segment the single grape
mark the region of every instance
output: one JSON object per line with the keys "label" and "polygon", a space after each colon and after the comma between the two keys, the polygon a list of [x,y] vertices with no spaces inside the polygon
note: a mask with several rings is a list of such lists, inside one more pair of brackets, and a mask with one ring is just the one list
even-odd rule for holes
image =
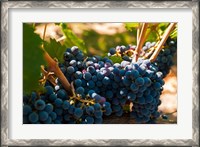
{"label": "single grape", "polygon": [[136,99],[136,95],[134,93],[130,92],[129,92],[127,96],[127,99],[133,101]]}
{"label": "single grape", "polygon": [[162,118],[166,120],[168,119],[168,116],[166,115],[162,115]]}
{"label": "single grape", "polygon": [[54,90],[52,86],[45,86],[47,96],[48,95],[49,95],[53,94]]}
{"label": "single grape", "polygon": [[94,122],[94,118],[90,116],[88,116],[85,118],[85,122],[88,124],[93,124]]}
{"label": "single grape", "polygon": [[106,108],[104,113],[107,117],[108,116],[112,114],[112,109],[111,108],[107,108],[107,110]]}
{"label": "single grape", "polygon": [[95,111],[94,114],[95,118],[101,118],[103,114],[102,111]]}
{"label": "single grape", "polygon": [[55,108],[55,110],[54,110],[57,115],[60,116],[63,114],[63,109],[61,108]]}
{"label": "single grape", "polygon": [[157,82],[156,81],[153,85],[153,87],[156,89],[154,90],[159,90],[161,88],[161,84]]}
{"label": "single grape", "polygon": [[43,100],[40,99],[36,101],[34,105],[37,110],[43,110],[44,109],[46,104],[45,103]]}
{"label": "single grape", "polygon": [[109,77],[104,77],[102,82],[104,85],[108,85],[110,82],[110,81]]}
{"label": "single grape", "polygon": [[63,103],[63,100],[59,98],[57,98],[54,102],[54,103],[56,107],[61,107]]}
{"label": "single grape", "polygon": [[33,113],[30,113],[28,118],[31,123],[36,123],[39,119],[39,117],[37,113],[35,112],[31,112]]}
{"label": "single grape", "polygon": [[91,89],[95,87],[95,83],[91,80],[87,82],[87,86]]}
{"label": "single grape", "polygon": [[52,118],[50,116],[47,118],[48,119],[44,121],[44,124],[51,124],[52,122]]}
{"label": "single grape", "polygon": [[74,116],[78,119],[79,118],[83,115],[83,110],[80,108],[75,108],[74,112]]}
{"label": "single grape", "polygon": [[64,117],[65,122],[66,121],[70,121],[71,117],[69,114],[65,114]]}
{"label": "single grape", "polygon": [[76,71],[75,70],[73,66],[69,66],[68,68],[67,66],[67,73],[71,75],[72,74]]}
{"label": "single grape", "polygon": [[94,74],[96,71],[94,67],[92,66],[88,66],[87,68],[87,72],[92,73],[90,74]]}
{"label": "single grape", "polygon": [[76,71],[74,75],[75,78],[77,79],[81,79],[82,77],[82,72],[78,71]]}
{"label": "single grape", "polygon": [[49,97],[50,101],[53,102],[57,99],[57,95],[55,94],[51,94]]}
{"label": "single grape", "polygon": [[63,103],[62,108],[65,110],[69,109],[70,105],[70,104],[66,99]]}
{"label": "single grape", "polygon": [[64,99],[68,99],[68,96],[65,90],[64,89],[60,89],[57,93],[57,97],[58,97],[64,100]]}
{"label": "single grape", "polygon": [[86,108],[86,112],[88,115],[92,115],[94,112],[95,111],[93,106],[89,106]]}
{"label": "single grape", "polygon": [[138,90],[138,88],[136,84],[132,83],[130,87],[130,89],[134,92]]}
{"label": "single grape", "polygon": [[78,61],[83,61],[84,59],[84,54],[80,52],[75,56]]}
{"label": "single grape", "polygon": [[23,108],[23,115],[27,115],[31,113],[32,112],[32,108],[28,105],[24,105]]}
{"label": "single grape", "polygon": [[111,48],[109,51],[110,54],[113,55],[117,52],[116,51],[115,48]]}
{"label": "single grape", "polygon": [[89,72],[85,72],[83,75],[83,78],[88,81],[90,80],[92,76]]}
{"label": "single grape", "polygon": [[97,111],[101,109],[101,105],[99,103],[95,103],[94,105],[94,109]]}
{"label": "single grape", "polygon": [[55,120],[57,118],[57,114],[54,112],[52,112],[48,115],[53,119],[51,120]]}
{"label": "single grape", "polygon": [[145,82],[143,78],[139,77],[135,80],[135,83],[140,86],[144,85],[144,81]]}
{"label": "single grape", "polygon": [[84,94],[84,90],[85,91],[83,87],[79,87],[76,89],[76,93],[79,94]]}
{"label": "single grape", "polygon": [[102,124],[103,120],[102,118],[95,118],[94,121],[95,124]]}
{"label": "single grape", "polygon": [[44,110],[48,113],[51,113],[52,112],[54,107],[53,106],[51,103],[49,103],[47,104],[46,105]]}
{"label": "single grape", "polygon": [[40,111],[39,114],[39,120],[42,121],[46,121],[48,118],[49,114],[45,111]]}
{"label": "single grape", "polygon": [[76,79],[74,82],[75,86],[80,87],[82,83],[82,80],[80,79]]}

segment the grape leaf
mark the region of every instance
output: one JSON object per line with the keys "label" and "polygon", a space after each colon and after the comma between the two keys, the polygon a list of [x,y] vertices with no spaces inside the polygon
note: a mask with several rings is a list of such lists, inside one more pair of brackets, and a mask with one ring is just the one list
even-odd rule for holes
{"label": "grape leaf", "polygon": [[177,37],[177,27],[171,32],[170,36],[172,39],[176,39]]}
{"label": "grape leaf", "polygon": [[121,57],[117,56],[109,56],[108,58],[114,62],[112,63],[121,63],[123,61]]}
{"label": "grape leaf", "polygon": [[150,41],[148,42],[153,42],[157,40],[158,36],[159,35],[155,32],[157,31],[151,31],[146,41],[144,42]]}
{"label": "grape leaf", "polygon": [[27,24],[24,23],[23,26],[23,92],[25,93],[29,93],[32,91],[36,91],[41,90],[41,86],[39,85],[38,81],[40,77],[40,65],[45,63],[43,56],[43,52],[40,48],[40,46],[42,42],[41,38],[36,33],[35,35],[33,27],[31,25]]}
{"label": "grape leaf", "polygon": [[125,23],[125,28],[129,31],[133,31],[137,29],[139,25],[139,23],[132,23],[128,22],[130,23]]}
{"label": "grape leaf", "polygon": [[163,35],[164,32],[167,28],[169,24],[170,23],[159,23],[158,27],[158,31],[160,35]]}
{"label": "grape leaf", "polygon": [[84,41],[79,38],[68,28],[67,24],[63,23],[62,22],[61,27],[63,32],[66,37],[65,44],[66,46],[70,47],[74,46],[78,46],[80,50],[84,51],[82,52],[86,54],[87,53],[87,49],[85,45]]}
{"label": "grape leaf", "polygon": [[54,57],[58,59],[59,62],[63,62],[63,53],[65,52],[66,48],[63,44],[62,46],[61,43],[56,41],[55,39],[51,39],[50,37],[50,42],[44,42],[44,46],[45,50],[49,53],[50,56],[54,58]]}

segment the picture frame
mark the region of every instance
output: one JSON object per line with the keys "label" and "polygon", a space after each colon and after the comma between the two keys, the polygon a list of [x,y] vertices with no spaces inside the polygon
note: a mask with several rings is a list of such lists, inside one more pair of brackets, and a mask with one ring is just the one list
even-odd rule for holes
{"label": "picture frame", "polygon": [[[198,83],[199,76],[199,45],[199,3],[196,1],[180,1],[158,2],[152,1],[148,2],[140,1],[126,1],[122,2],[118,1],[69,1],[62,2],[50,1],[40,1],[42,2],[34,1],[2,1],[1,4],[1,36],[2,40],[1,45],[1,81],[2,79],[1,93],[1,146],[54,146],[63,146],[77,145],[94,146],[98,145],[103,146],[136,146],[141,145],[146,146],[151,145],[170,145],[181,146],[185,145],[192,146],[199,146],[199,81]],[[192,10],[192,50],[192,94],[191,96],[192,100],[192,138],[182,139],[9,139],[9,133],[12,133],[9,127],[9,110],[12,109],[9,104],[9,89],[10,81],[8,77],[12,73],[9,73],[9,33],[9,14],[11,9],[20,9],[27,8],[29,9],[34,8],[46,8],[50,10],[50,8],[91,8],[95,9],[102,8],[114,8],[116,9],[121,8],[125,8],[129,9],[134,8],[162,8],[160,9],[166,8],[170,9],[177,8],[186,8]]]}

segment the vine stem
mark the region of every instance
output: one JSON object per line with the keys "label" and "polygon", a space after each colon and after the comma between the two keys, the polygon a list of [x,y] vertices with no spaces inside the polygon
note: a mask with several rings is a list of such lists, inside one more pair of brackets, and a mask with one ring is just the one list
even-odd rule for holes
{"label": "vine stem", "polygon": [[138,59],[140,51],[143,45],[144,44],[146,31],[148,27],[148,23],[142,23],[142,28],[141,28],[139,40],[137,46],[133,57],[132,62],[136,62]]}
{"label": "vine stem", "polygon": [[45,51],[44,52],[44,57],[47,62],[48,66],[48,71],[50,71],[54,72],[54,73],[58,78],[62,84],[62,85],[71,97],[73,94],[72,89],[70,84],[60,69],[57,62],[51,58],[49,54]]}
{"label": "vine stem", "polygon": [[155,61],[158,55],[162,48],[162,47],[166,41],[169,36],[171,32],[174,28],[176,24],[177,23],[170,23],[170,24],[164,33],[162,38],[160,42],[156,48],[154,52],[150,58],[150,61],[153,62]]}
{"label": "vine stem", "polygon": [[137,30],[137,44],[138,46],[140,33],[141,26],[139,22]]}
{"label": "vine stem", "polygon": [[[44,52],[44,58],[46,61],[48,65],[48,71],[54,72],[54,73],[58,78],[62,84],[62,85],[71,97],[72,95],[73,97],[73,92],[70,84],[60,69],[57,62],[53,59],[51,57],[44,48],[44,44],[42,45],[42,49]],[[47,24],[45,24],[44,29],[43,37],[43,41],[44,41],[47,27]]]}

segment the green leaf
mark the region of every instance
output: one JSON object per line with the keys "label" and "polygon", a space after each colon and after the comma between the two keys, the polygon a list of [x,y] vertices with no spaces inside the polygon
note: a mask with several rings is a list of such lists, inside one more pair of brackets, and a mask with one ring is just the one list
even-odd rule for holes
{"label": "green leaf", "polygon": [[109,56],[108,58],[114,62],[112,63],[121,63],[123,61],[121,57],[117,56]]}
{"label": "green leaf", "polygon": [[43,52],[40,47],[42,42],[41,38],[36,33],[35,35],[34,30],[32,26],[24,23],[23,26],[23,92],[25,93],[29,93],[32,91],[36,91],[41,90],[41,85],[40,87],[38,81],[40,78],[40,65],[45,63],[43,56]]}
{"label": "green leaf", "polygon": [[170,36],[172,39],[176,39],[177,37],[177,27],[171,32]]}
{"label": "green leaf", "polygon": [[50,42],[45,42],[44,45],[45,50],[47,51],[52,58],[57,58],[59,62],[63,62],[64,58],[63,60],[63,53],[65,52],[66,48],[63,44],[62,46],[61,43],[56,41],[55,39],[51,39],[50,37]]}
{"label": "green leaf", "polygon": [[66,37],[65,44],[66,46],[70,47],[74,46],[78,46],[80,50],[84,51],[82,52],[86,54],[87,53],[87,49],[85,45],[84,41],[79,38],[68,28],[67,24],[63,23],[62,22],[61,27],[63,32]]}
{"label": "green leaf", "polygon": [[157,40],[158,36],[159,35],[155,32],[157,31],[151,31],[146,41],[144,42],[150,41],[148,42],[153,42]]}
{"label": "green leaf", "polygon": [[133,31],[137,29],[139,25],[139,23],[133,23],[127,22],[129,23],[125,23],[125,28],[129,31]]}
{"label": "green leaf", "polygon": [[161,36],[167,28],[169,24],[170,23],[159,23],[158,27],[158,31]]}

